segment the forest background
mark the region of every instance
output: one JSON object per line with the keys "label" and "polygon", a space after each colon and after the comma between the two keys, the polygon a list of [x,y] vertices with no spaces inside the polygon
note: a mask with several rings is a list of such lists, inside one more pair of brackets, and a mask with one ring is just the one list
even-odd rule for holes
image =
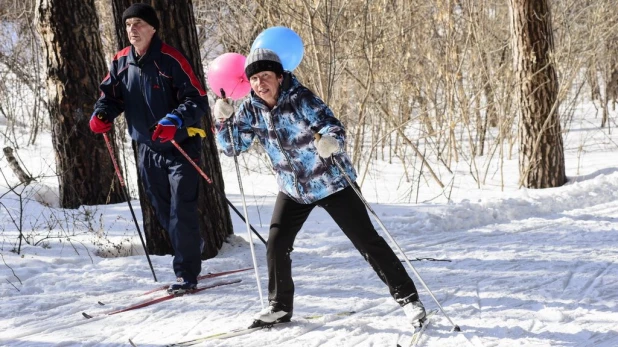
{"label": "forest background", "polygon": [[[405,174],[397,178],[406,192],[399,197],[399,202],[448,201],[462,174],[471,179],[479,190],[494,176],[504,187],[504,162],[519,157],[519,186],[533,188],[557,187],[565,183],[563,138],[569,136],[573,116],[583,102],[594,106],[595,125],[610,135],[612,128],[611,112],[618,94],[618,19],[609,0],[585,1],[479,1],[445,0],[428,3],[420,1],[224,1],[214,4],[207,1],[152,1],[162,20],[162,35],[179,42],[178,48],[189,56],[202,80],[210,61],[226,51],[247,54],[252,41],[263,29],[276,25],[288,26],[300,34],[305,45],[305,56],[294,74],[324,100],[347,127],[347,149],[359,174],[358,182],[362,187],[378,161],[398,164]],[[124,29],[117,17],[132,1],[115,0],[59,1],[1,1],[0,12],[0,116],[6,161],[16,155],[18,164],[20,146],[36,146],[41,133],[51,130],[55,151],[55,170],[57,206],[68,208],[124,200],[102,139],[91,135],[86,125],[97,93],[96,87],[115,51],[126,45]],[[150,254],[167,254],[171,251],[135,176],[135,158],[121,120],[112,139],[132,198],[139,195]],[[205,192],[204,230],[214,230],[208,238],[204,258],[212,258],[233,229],[224,198],[211,192]],[[223,188],[217,150],[211,137],[204,140],[206,166],[218,187]],[[30,182],[48,180],[41,172],[30,173],[27,166],[17,186],[5,180],[9,191],[22,197],[20,190]],[[270,172],[269,164],[258,148],[252,152],[260,166],[241,164],[243,171]],[[2,166],[2,175],[8,177],[8,167]],[[28,241],[20,234],[19,243]]]}

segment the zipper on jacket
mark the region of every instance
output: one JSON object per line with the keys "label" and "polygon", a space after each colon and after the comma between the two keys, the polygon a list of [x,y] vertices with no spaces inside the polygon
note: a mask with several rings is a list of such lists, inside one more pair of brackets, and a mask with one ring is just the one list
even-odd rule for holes
{"label": "zipper on jacket", "polygon": [[273,131],[275,135],[276,140],[279,146],[281,151],[288,162],[294,176],[294,186],[299,198],[300,199],[304,201],[306,201],[305,200],[301,194],[299,189],[298,186],[298,179],[297,177],[298,175],[289,156],[286,152],[283,147],[274,123],[272,116],[272,112],[274,109],[273,107],[273,110],[269,111],[268,112],[270,118],[270,122],[272,126]]}
{"label": "zipper on jacket", "polygon": [[144,102],[147,108],[147,110],[151,115],[155,122],[157,119],[152,110],[149,104],[144,90],[143,71],[142,65],[138,63],[137,66],[139,69],[139,79],[140,89],[143,99]]}

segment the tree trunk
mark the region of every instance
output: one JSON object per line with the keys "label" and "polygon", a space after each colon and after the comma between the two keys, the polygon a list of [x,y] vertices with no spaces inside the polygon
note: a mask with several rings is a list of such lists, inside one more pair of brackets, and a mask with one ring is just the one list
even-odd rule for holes
{"label": "tree trunk", "polygon": [[[234,232],[225,196],[216,191],[224,192],[224,185],[217,147],[214,137],[210,133],[202,140],[202,155],[200,161],[200,167],[213,181],[212,185],[204,181],[201,182],[198,208],[200,217],[200,231],[206,243],[202,254],[203,260],[215,257],[227,236]],[[204,74],[200,56],[192,4],[192,0],[174,1],[153,0],[144,2],[151,4],[157,12],[161,23],[158,34],[163,41],[175,48],[185,55],[192,66],[196,75],[205,87]],[[145,233],[148,240],[148,250],[154,254],[172,254],[172,249],[166,232],[159,224],[154,214],[154,210],[148,200],[140,182],[139,186]],[[122,19],[122,12],[133,3],[143,1],[128,0],[112,0],[116,31],[120,49],[129,45]],[[204,129],[212,129],[210,111],[203,118]]]}
{"label": "tree trunk", "polygon": [[547,0],[510,0],[514,65],[520,87],[518,91],[520,115],[519,135],[520,145],[519,159],[520,175],[520,184],[528,188],[545,188],[562,186],[566,181],[563,143],[559,118],[557,97],[558,89],[557,76],[551,58],[554,48],[551,15]]}
{"label": "tree trunk", "polygon": [[115,178],[114,168],[108,151],[102,136],[93,134],[89,128],[89,121],[94,104],[97,99],[99,80],[108,72],[103,58],[102,45],[98,30],[99,24],[93,0],[38,0],[38,14],[37,29],[41,35],[46,59],[48,104],[52,134],[53,145],[56,153],[56,163],[59,182],[60,206],[64,208],[76,208],[82,205],[92,205],[122,202],[124,198],[119,183]]}

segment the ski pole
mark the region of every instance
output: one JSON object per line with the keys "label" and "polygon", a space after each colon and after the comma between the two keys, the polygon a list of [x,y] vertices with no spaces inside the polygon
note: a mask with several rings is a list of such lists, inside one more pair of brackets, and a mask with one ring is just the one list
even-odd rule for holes
{"label": "ski pole", "polygon": [[[246,220],[247,231],[249,240],[250,247],[255,273],[258,290],[260,301],[262,308],[265,308],[263,297],[258,268],[252,236],[249,227],[249,219],[245,197],[239,165],[236,151],[235,147],[232,127],[229,118],[227,124],[228,131],[230,136],[230,141],[232,149],[238,182],[242,200],[243,205],[243,209]],[[221,87],[221,94],[222,98],[225,98],[225,91]]]}
{"label": "ski pole", "polygon": [[[461,331],[460,327],[453,322],[446,312],[420,275],[408,259],[404,252],[399,245],[394,239],[391,234],[386,228],[379,218],[376,212],[375,212],[364,198],[354,183],[344,170],[342,166],[336,158],[332,154],[331,157],[332,160],[338,168],[346,180],[353,189],[369,211],[370,211],[374,218],[402,256],[404,260],[436,303],[442,314],[446,317],[453,327],[453,331]],[[313,135],[318,141],[322,136],[317,133]]]}
{"label": "ski pole", "polygon": [[216,192],[223,196],[228,204],[244,222],[248,224],[250,228],[265,245],[266,242],[262,237],[247,221],[231,202],[227,198],[223,192],[216,187],[212,181],[204,172],[190,157],[178,144],[175,140],[171,140],[172,143],[176,148],[192,165],[198,172],[208,183],[212,185]]}
{"label": "ski pole", "polygon": [[122,191],[127,202],[135,224],[138,234],[140,239],[153,276],[156,283],[157,281],[156,275],[151,261],[140,229],[139,225],[137,221],[136,216],[132,207],[129,196],[126,190],[126,186],[115,157],[112,146],[107,133],[103,133],[104,138],[112,161],[115,169],[115,171],[120,183]]}

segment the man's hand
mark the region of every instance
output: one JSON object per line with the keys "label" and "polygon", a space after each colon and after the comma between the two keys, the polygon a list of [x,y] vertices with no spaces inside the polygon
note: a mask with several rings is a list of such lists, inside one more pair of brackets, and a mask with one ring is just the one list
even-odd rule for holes
{"label": "man's hand", "polygon": [[340,150],[339,143],[335,137],[328,135],[323,135],[325,136],[318,137],[314,140],[314,144],[317,150],[320,157],[327,158]]}
{"label": "man's hand", "polygon": [[218,99],[215,104],[214,109],[214,116],[216,120],[220,122],[224,122],[231,117],[234,113],[234,109],[233,105],[229,103],[228,99]]}
{"label": "man's hand", "polygon": [[154,141],[159,138],[161,143],[167,142],[173,139],[175,135],[177,129],[181,127],[183,123],[181,118],[174,114],[169,113],[159,121],[155,129],[151,139]]}
{"label": "man's hand", "polygon": [[113,123],[108,121],[105,114],[103,113],[99,113],[97,114],[93,114],[90,120],[89,125],[91,129],[94,133],[105,133],[111,130]]}

